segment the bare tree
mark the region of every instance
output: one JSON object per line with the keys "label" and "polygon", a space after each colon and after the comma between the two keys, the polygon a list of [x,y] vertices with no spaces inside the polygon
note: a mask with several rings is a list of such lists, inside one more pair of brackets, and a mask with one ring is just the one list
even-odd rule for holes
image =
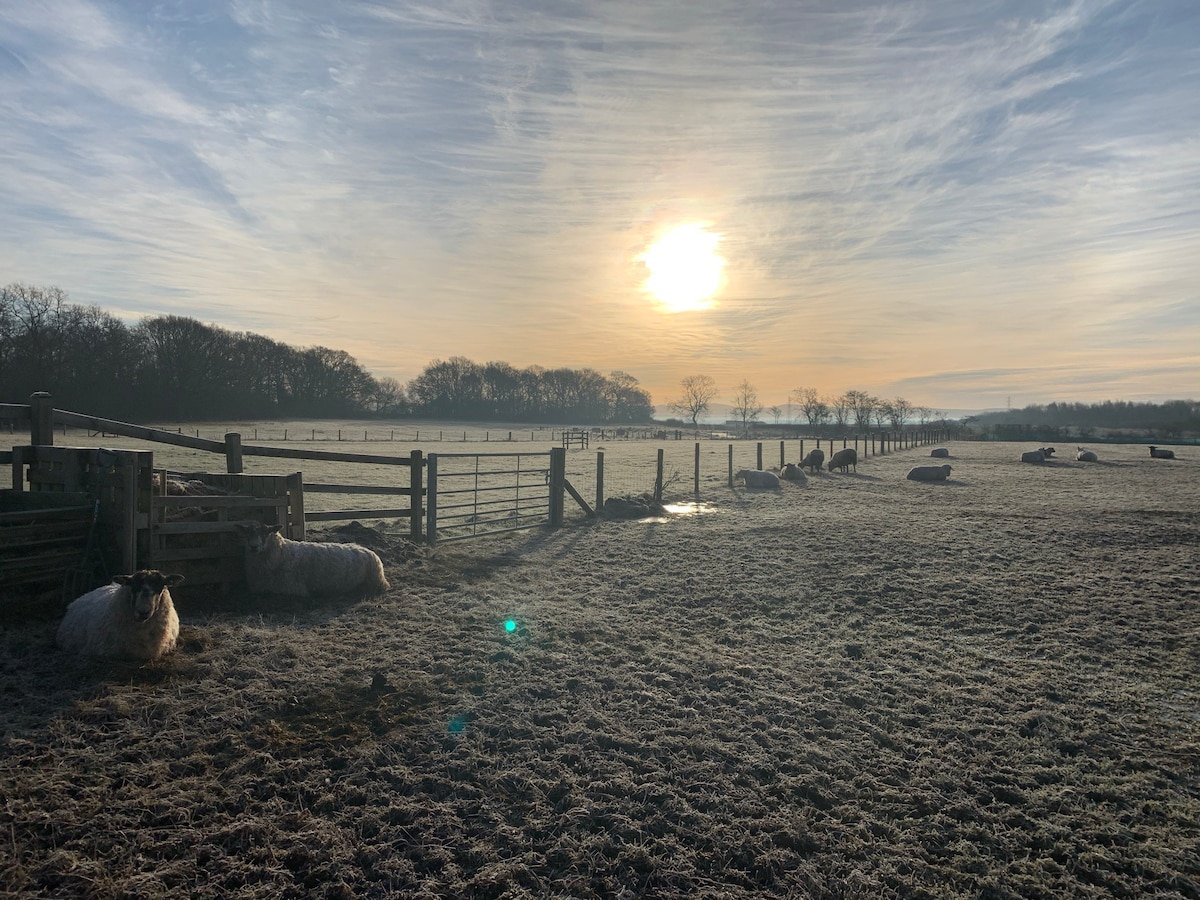
{"label": "bare tree", "polygon": [[913,414],[914,408],[908,401],[901,397],[897,397],[885,405],[886,409],[887,415],[894,430],[901,431]]}
{"label": "bare tree", "polygon": [[790,398],[800,409],[808,424],[815,427],[822,425],[830,419],[830,403],[819,395],[816,388],[796,388],[791,392]]}
{"label": "bare tree", "polygon": [[775,425],[778,426],[784,411],[779,405],[772,405],[774,406],[768,407],[766,411],[772,415]]}
{"label": "bare tree", "polygon": [[878,404],[878,400],[864,391],[852,390],[847,392],[845,396],[857,428],[864,430],[869,430],[873,414]]}
{"label": "bare tree", "polygon": [[847,393],[835,396],[828,399],[829,412],[838,431],[845,431],[853,409],[851,391]]}
{"label": "bare tree", "polygon": [[708,375],[689,375],[680,380],[683,393],[681,397],[669,405],[673,410],[690,417],[693,426],[698,432],[698,417],[708,410],[710,402],[717,396],[718,391],[715,381]]}
{"label": "bare tree", "polygon": [[754,420],[763,411],[763,405],[759,403],[756,390],[747,380],[743,379],[737,388],[732,409],[734,416],[741,420],[743,432],[748,431],[749,423]]}

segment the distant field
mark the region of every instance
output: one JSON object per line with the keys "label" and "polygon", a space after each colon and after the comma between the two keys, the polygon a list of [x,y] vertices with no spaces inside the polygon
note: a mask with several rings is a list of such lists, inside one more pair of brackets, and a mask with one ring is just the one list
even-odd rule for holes
{"label": "distant field", "polygon": [[[1100,445],[1098,463],[1075,463],[1072,447],[1042,466],[1016,462],[1026,444],[952,443],[948,483],[906,482],[908,467],[929,462],[927,447],[864,460],[853,475],[821,474],[773,493],[725,486],[726,444],[715,442],[702,479],[703,514],[584,523],[429,549],[370,532],[394,587],[380,600],[350,605],[194,597],[182,608],[183,646],[167,660],[141,668],[66,660],[52,647],[57,618],[4,619],[0,639],[0,896],[277,897],[1081,898],[1200,897],[1200,451],[1180,447],[1177,461],[1152,460],[1144,445]],[[656,444],[607,445],[605,466],[633,472],[631,486],[653,468]],[[693,446],[683,441],[666,466],[691,466]],[[753,460],[754,444],[737,444],[738,466]]]}

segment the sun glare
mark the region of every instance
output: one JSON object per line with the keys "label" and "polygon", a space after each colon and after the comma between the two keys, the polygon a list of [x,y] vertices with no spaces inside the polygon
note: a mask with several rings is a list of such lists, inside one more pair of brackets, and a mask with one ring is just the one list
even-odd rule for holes
{"label": "sun glare", "polygon": [[650,272],[644,286],[658,301],[666,312],[680,312],[710,308],[713,304],[713,298],[721,284],[721,273],[726,261],[714,252],[722,236],[707,231],[700,224],[688,224],[677,227],[659,239],[639,258]]}

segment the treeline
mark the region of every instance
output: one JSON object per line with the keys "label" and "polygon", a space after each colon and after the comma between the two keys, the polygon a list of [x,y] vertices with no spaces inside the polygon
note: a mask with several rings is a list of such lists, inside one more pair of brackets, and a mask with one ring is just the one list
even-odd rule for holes
{"label": "treeline", "polygon": [[14,283],[0,288],[0,402],[25,402],[34,391],[50,391],[58,408],[136,422],[246,419],[422,416],[560,422],[644,422],[653,414],[650,398],[633,377],[619,371],[608,378],[590,370],[528,368],[520,371],[505,363],[476,364],[461,358],[433,362],[406,387],[391,378],[375,378],[347,352],[323,347],[296,348],[255,333],[234,331],[177,315],[145,317],[134,327],[97,307],[73,304],[63,290]]}
{"label": "treeline", "polygon": [[970,424],[1001,439],[1012,433],[1020,434],[1023,429],[1055,429],[1061,434],[1069,433],[1086,436],[1102,432],[1119,432],[1180,437],[1200,434],[1200,402],[1190,399],[1169,401],[1159,404],[1147,402],[1109,401],[1092,404],[1056,402],[1044,405],[1030,405],[1022,409],[985,413],[973,418]]}
{"label": "treeline", "polygon": [[650,421],[654,411],[649,393],[638,386],[637,378],[618,370],[607,377],[591,369],[547,369],[537,366],[519,369],[503,362],[476,363],[462,357],[453,357],[447,361],[433,361],[407,386],[408,400],[414,412],[426,417],[513,421],[541,421],[592,423],[642,423]]}

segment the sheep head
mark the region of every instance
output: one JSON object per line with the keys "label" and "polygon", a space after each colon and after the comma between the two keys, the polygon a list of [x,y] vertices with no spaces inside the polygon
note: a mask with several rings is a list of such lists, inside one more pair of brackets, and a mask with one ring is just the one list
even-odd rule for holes
{"label": "sheep head", "polygon": [[112,580],[128,589],[128,600],[133,617],[140,622],[147,622],[158,612],[163,603],[164,593],[169,587],[177,585],[184,580],[184,576],[177,574],[165,574],[157,570],[140,570],[128,575],[118,575]]}
{"label": "sheep head", "polygon": [[248,523],[237,523],[237,528],[242,537],[247,554],[256,554],[261,553],[268,549],[271,537],[280,532],[282,526],[269,526],[255,522]]}

